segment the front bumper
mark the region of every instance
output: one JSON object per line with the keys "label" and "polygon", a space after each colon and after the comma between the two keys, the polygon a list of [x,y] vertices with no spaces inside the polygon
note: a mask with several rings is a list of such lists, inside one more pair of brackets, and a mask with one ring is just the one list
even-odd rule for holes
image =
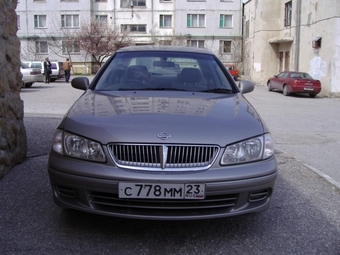
{"label": "front bumper", "polygon": [[[116,167],[63,158],[51,155],[49,163],[48,171],[55,203],[62,208],[69,208],[97,214],[119,217],[142,219],[165,220],[188,220],[218,218],[263,211],[269,208],[277,177],[276,161],[274,157],[269,160],[247,164],[196,172],[159,174],[123,170]],[[121,181],[141,183],[206,183],[206,198],[201,200],[183,200],[139,199],[122,199],[118,197],[118,184]],[[96,169],[96,176],[87,176],[76,171],[72,173],[66,172],[63,168],[66,164],[70,169],[79,168],[87,172],[88,168]],[[61,171],[56,169],[52,163],[59,159]],[[255,177],[252,173],[267,172],[267,174]],[[241,177],[234,176],[239,171]],[[247,179],[244,175],[249,172]]]}

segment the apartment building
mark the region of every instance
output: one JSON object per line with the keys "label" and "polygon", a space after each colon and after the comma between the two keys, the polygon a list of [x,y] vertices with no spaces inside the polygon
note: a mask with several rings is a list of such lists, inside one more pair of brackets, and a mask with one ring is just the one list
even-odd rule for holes
{"label": "apartment building", "polygon": [[268,78],[284,70],[291,70],[307,72],[311,74],[315,79],[319,79],[322,84],[322,89],[321,94],[328,96],[336,96],[340,94],[340,0],[329,0],[325,1],[311,0],[306,1],[304,0],[251,0],[244,4],[244,20],[245,24],[244,31],[245,42],[244,67],[244,74],[255,82],[258,83],[266,84]]}
{"label": "apartment building", "polygon": [[[237,64],[241,63],[242,43],[242,0],[52,0],[19,0],[16,11],[18,16],[18,30],[17,34],[21,41],[21,59],[26,60],[42,60],[47,56],[52,60],[57,61],[64,60],[68,55],[63,50],[63,34],[59,31],[67,29],[71,34],[93,18],[99,19],[104,24],[123,31],[128,29],[134,45],[179,45],[195,47],[204,47],[215,53],[226,64]],[[74,65],[74,72],[90,72],[83,63],[91,63],[93,59],[75,45],[71,53],[71,58]]]}

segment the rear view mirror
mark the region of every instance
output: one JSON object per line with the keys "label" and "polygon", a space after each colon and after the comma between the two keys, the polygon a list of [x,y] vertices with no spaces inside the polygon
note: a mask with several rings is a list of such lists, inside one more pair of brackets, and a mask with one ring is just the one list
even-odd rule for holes
{"label": "rear view mirror", "polygon": [[175,67],[175,63],[174,62],[166,61],[154,61],[153,64],[153,66],[166,68],[167,66],[167,68],[171,67]]}

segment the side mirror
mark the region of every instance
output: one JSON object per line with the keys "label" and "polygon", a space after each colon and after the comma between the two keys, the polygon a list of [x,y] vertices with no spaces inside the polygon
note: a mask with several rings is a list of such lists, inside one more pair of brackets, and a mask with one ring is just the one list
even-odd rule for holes
{"label": "side mirror", "polygon": [[245,80],[241,80],[243,81],[240,81],[238,87],[241,93],[244,94],[251,92],[254,90],[254,83],[250,81]]}
{"label": "side mirror", "polygon": [[83,90],[87,90],[89,86],[89,79],[85,77],[75,77],[77,78],[73,78],[71,82],[72,87],[76,88],[77,89]]}

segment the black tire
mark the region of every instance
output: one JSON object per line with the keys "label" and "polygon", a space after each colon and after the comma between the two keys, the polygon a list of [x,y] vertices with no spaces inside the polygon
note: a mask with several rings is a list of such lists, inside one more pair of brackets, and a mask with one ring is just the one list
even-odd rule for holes
{"label": "black tire", "polygon": [[272,91],[272,88],[270,80],[267,84],[268,91]]}
{"label": "black tire", "polygon": [[284,85],[283,88],[283,94],[284,96],[288,96],[290,93],[288,91],[287,85]]}
{"label": "black tire", "polygon": [[311,98],[315,98],[316,96],[316,94],[311,93],[309,95]]}
{"label": "black tire", "polygon": [[30,88],[33,84],[34,83],[26,83],[25,86],[26,88]]}

